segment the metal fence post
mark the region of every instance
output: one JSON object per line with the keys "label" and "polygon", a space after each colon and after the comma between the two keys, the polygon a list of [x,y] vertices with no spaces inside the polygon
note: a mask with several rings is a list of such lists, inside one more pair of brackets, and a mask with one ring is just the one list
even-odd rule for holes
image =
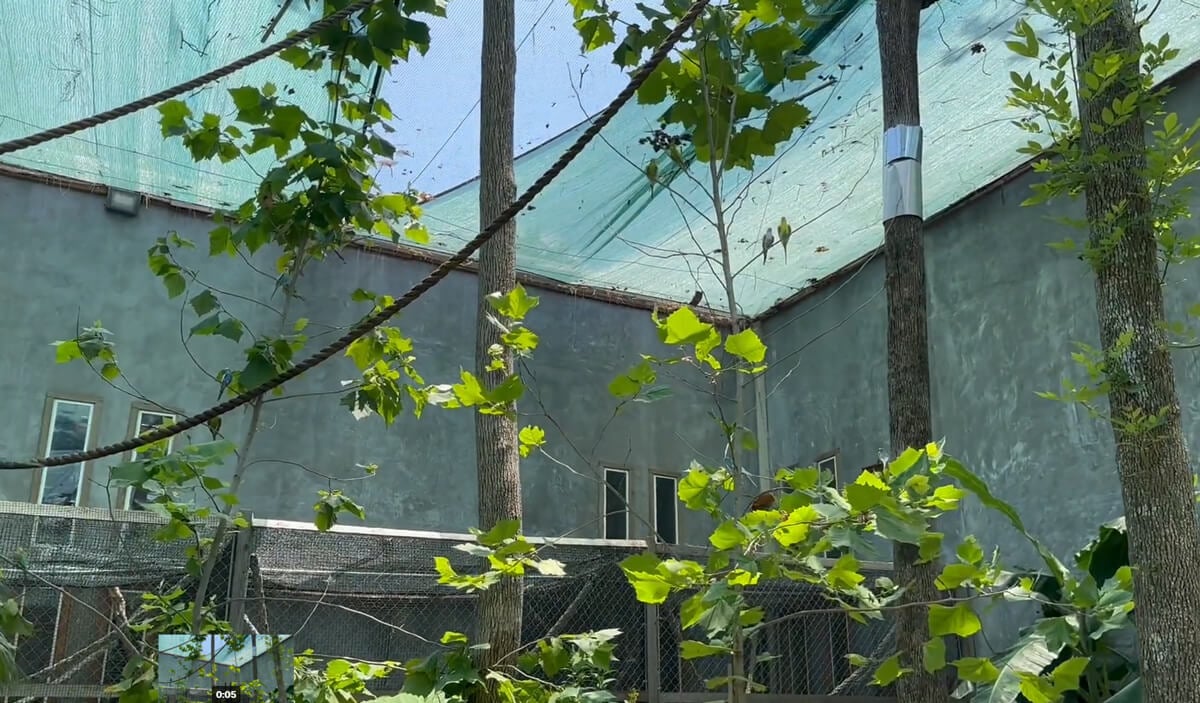
{"label": "metal fence post", "polygon": [[648,703],[659,703],[661,696],[661,678],[660,655],[661,641],[659,627],[659,605],[647,604],[645,608],[646,628],[645,658],[646,668],[646,685],[645,698]]}
{"label": "metal fence post", "polygon": [[249,591],[250,560],[253,549],[255,531],[252,514],[246,514],[248,526],[235,532],[230,572],[228,617],[234,633],[245,634],[247,630],[245,607]]}

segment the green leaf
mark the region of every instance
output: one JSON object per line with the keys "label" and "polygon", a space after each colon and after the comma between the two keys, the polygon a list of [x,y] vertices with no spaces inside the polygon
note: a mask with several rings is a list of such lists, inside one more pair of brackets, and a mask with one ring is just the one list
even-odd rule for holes
{"label": "green leaf", "polygon": [[879,686],[887,686],[893,683],[905,674],[912,672],[912,669],[902,667],[900,663],[900,654],[895,654],[880,665],[874,673],[873,684]]}
{"label": "green leaf", "polygon": [[186,291],[187,285],[186,279],[179,273],[173,271],[162,276],[164,286],[166,287],[169,298],[173,299],[181,295]]}
{"label": "green leaf", "polygon": [[979,566],[982,562],[984,558],[984,553],[982,547],[976,538],[972,535],[968,535],[956,548],[956,554],[964,563]]}
{"label": "green leaf", "polygon": [[918,516],[902,513],[898,513],[885,508],[876,511],[876,531],[880,536],[892,541],[915,545],[920,545],[923,537],[926,533],[925,521]]}
{"label": "green leaf", "polygon": [[1089,657],[1073,657],[1057,665],[1051,673],[1051,679],[1055,692],[1060,694],[1079,689],[1080,680],[1091,661]]}
{"label": "green leaf", "polygon": [[162,136],[166,137],[182,135],[189,131],[186,120],[192,116],[191,109],[181,100],[170,100],[158,106]]}
{"label": "green leaf", "polygon": [[923,646],[923,665],[925,670],[930,673],[939,671],[946,667],[946,647],[944,639],[940,637],[936,637],[926,642]]}
{"label": "green leaf", "polygon": [[946,565],[936,580],[936,586],[939,590],[946,591],[955,589],[979,576],[981,572],[976,566],[969,564],[956,564],[952,563]]}
{"label": "green leaf", "polygon": [[1075,561],[1078,567],[1091,575],[1098,584],[1102,584],[1115,575],[1121,568],[1129,565],[1129,551],[1125,520],[1123,516],[1101,525],[1098,536],[1091,541],[1075,555]]}
{"label": "green leaf", "polygon": [[863,471],[856,480],[845,488],[845,496],[853,511],[857,513],[865,513],[879,504],[882,499],[890,495],[889,487],[872,471]]}
{"label": "green leaf", "polygon": [[732,650],[726,647],[712,645],[697,641],[688,640],[681,643],[680,648],[682,658],[687,660],[719,655],[730,655]]}
{"label": "green leaf", "polygon": [[724,346],[725,351],[732,355],[752,364],[760,364],[765,359],[766,347],[753,329],[746,329],[736,334],[727,337]]}
{"label": "green leaf", "polygon": [[713,325],[701,321],[690,307],[681,307],[668,316],[662,327],[663,333],[663,342],[668,345],[675,346],[700,343],[706,341],[715,331]]}
{"label": "green leaf", "polygon": [[712,604],[706,600],[704,592],[702,592],[694,595],[685,600],[681,607],[680,613],[681,619],[681,626],[683,630],[687,630],[699,623],[712,608]]}
{"label": "green leaf", "polygon": [[952,485],[943,485],[935,489],[933,494],[928,501],[930,505],[940,510],[947,511],[951,511],[957,509],[959,503],[966,493],[957,487]]}
{"label": "green leaf", "polygon": [[1004,515],[1025,539],[1030,542],[1052,574],[1061,583],[1066,583],[1068,579],[1068,571],[1065,565],[1047,548],[1027,531],[1020,517],[1012,506],[992,495],[986,484],[959,462],[951,458],[946,458],[943,467],[944,474],[955,480],[964,488],[976,496],[984,506]]}
{"label": "green leaf", "polygon": [[220,307],[219,303],[212,291],[207,289],[192,298],[189,302],[190,305],[198,316],[202,316],[206,315]]}
{"label": "green leaf", "polygon": [[529,456],[536,449],[544,445],[546,441],[545,431],[541,428],[536,426],[528,426],[521,429],[518,436],[520,447],[520,453],[523,458]]}
{"label": "green leaf", "polygon": [[606,17],[598,15],[577,20],[574,24],[582,39],[582,47],[584,52],[589,52],[604,46],[615,41],[615,34]]}
{"label": "green leaf", "polygon": [[648,553],[644,553],[628,557],[621,562],[621,567],[630,583],[634,588],[637,599],[641,602],[649,604],[662,604],[670,594],[670,586],[658,573],[658,568],[661,563],[655,555]]}
{"label": "green leaf", "polygon": [[523,321],[529,312],[536,308],[540,302],[539,298],[529,295],[522,285],[518,284],[506,294],[493,293],[487,296],[487,301],[492,308],[505,317],[515,321]]}
{"label": "green leaf", "polygon": [[81,348],[78,342],[73,340],[53,342],[56,348],[55,353],[55,359],[58,364],[68,363],[71,361],[84,358]]}
{"label": "green leaf", "polygon": [[999,671],[991,661],[985,658],[970,657],[972,658],[964,658],[954,661],[953,664],[958,671],[959,678],[972,683],[983,684],[989,684],[996,681]]}
{"label": "green leaf", "polygon": [[929,606],[928,619],[930,634],[936,637],[951,635],[966,638],[978,633],[981,629],[981,623],[978,617],[967,603],[960,603],[953,606],[948,606],[933,604]]}
{"label": "green leaf", "polygon": [[507,540],[511,539],[517,536],[520,528],[520,521],[513,519],[499,520],[492,529],[476,537],[479,544],[490,547],[497,547]]}
{"label": "green leaf", "polygon": [[888,464],[887,471],[892,478],[897,478],[903,475],[913,468],[924,456],[923,452],[909,447],[898,457]]}
{"label": "green leaf", "polygon": [[736,521],[732,520],[727,520],[718,525],[709,538],[710,543],[716,548],[722,550],[732,549],[746,542],[747,538]]}

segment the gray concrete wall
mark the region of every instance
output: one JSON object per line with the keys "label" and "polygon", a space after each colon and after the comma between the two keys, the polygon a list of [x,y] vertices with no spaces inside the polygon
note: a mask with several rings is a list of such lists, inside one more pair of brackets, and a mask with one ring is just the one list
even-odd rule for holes
{"label": "gray concrete wall", "polygon": [[[1076,341],[1099,346],[1091,271],[1073,255],[1055,252],[1047,244],[1087,235],[1049,219],[1065,215],[1082,218],[1082,203],[1021,208],[1036,175],[1027,173],[952,211],[929,219],[926,238],[934,434],[948,440],[948,449],[988,482],[995,494],[1014,505],[1030,530],[1066,560],[1093,536],[1098,525],[1123,513],[1110,428],[1075,405],[1037,398],[1036,391],[1060,391],[1063,378],[1086,380],[1070,357]],[[765,326],[771,369],[767,376],[771,461],[778,465],[837,448],[843,454],[844,480],[853,480],[858,468],[875,460],[876,448],[888,446],[884,268],[881,254],[854,276],[836,282],[770,320]],[[1037,567],[1037,558],[1003,518],[972,503],[944,528],[998,545],[1011,564]],[[1194,350],[1175,354],[1185,431],[1194,457],[1200,449],[1200,358]],[[1167,290],[1170,318],[1183,319],[1189,306],[1200,300],[1200,282],[1195,263],[1174,269]],[[1193,71],[1179,85],[1170,102],[1185,124],[1200,115],[1200,79]],[[1181,239],[1199,234],[1195,220],[1179,223]],[[1193,210],[1200,208],[1200,196],[1192,195]]]}
{"label": "gray concrete wall", "polygon": [[[91,445],[110,443],[130,436],[132,409],[145,405],[135,394],[186,415],[214,403],[218,387],[196,364],[212,372],[244,364],[240,345],[223,339],[200,338],[181,344],[181,298],[171,301],[146,265],[146,252],[156,239],[173,230],[199,244],[190,261],[211,288],[279,306],[270,276],[257,274],[237,259],[208,260],[206,219],[151,206],[132,219],[105,211],[102,197],[0,177],[0,205],[9,252],[0,263],[0,325],[8,334],[0,349],[0,401],[0,456],[42,456],[47,398],[53,396],[97,402]],[[661,352],[648,312],[535,290],[542,303],[527,321],[543,340],[532,363],[531,394],[521,407],[523,424],[540,424],[549,434],[548,450],[569,469],[537,456],[522,463],[527,534],[601,537],[601,487],[594,472],[601,464],[630,469],[634,518],[630,520],[634,538],[649,535],[652,473],[679,474],[695,456],[720,457],[708,397],[677,383],[677,396],[654,404],[629,406],[600,433],[616,407],[606,385],[644,352]],[[377,477],[336,484],[366,508],[368,525],[459,532],[476,523],[476,488],[472,413],[429,409],[420,420],[407,415],[387,429],[377,417],[357,421],[339,403],[339,381],[357,377],[352,364],[340,356],[287,386],[285,399],[272,399],[264,406],[261,429],[251,449],[242,507],[261,517],[310,521],[317,491],[330,485],[321,475],[362,477],[355,464],[378,463]],[[352,249],[308,270],[290,317],[309,319],[310,352],[336,337],[340,329],[368,311],[368,305],[349,301],[356,287],[398,295],[427,272],[429,265]],[[460,368],[471,368],[477,294],[474,275],[454,274],[398,318],[397,325],[416,342],[419,369],[430,383],[457,381]],[[112,333],[131,385],[111,386],[82,364],[56,365],[51,341],[73,338],[77,325],[98,320]],[[263,306],[222,295],[255,333],[272,333],[278,325],[275,313]],[[32,500],[37,472],[23,471],[0,474],[0,499]],[[110,460],[89,466],[85,505],[109,505],[105,484]],[[681,534],[686,543],[703,543],[706,524],[680,508]],[[236,411],[224,420],[223,433],[239,442],[246,428],[245,411]],[[197,321],[191,310],[182,311],[184,330]],[[268,255],[255,265],[269,273],[274,263]],[[192,440],[207,440],[207,431],[192,432]]]}

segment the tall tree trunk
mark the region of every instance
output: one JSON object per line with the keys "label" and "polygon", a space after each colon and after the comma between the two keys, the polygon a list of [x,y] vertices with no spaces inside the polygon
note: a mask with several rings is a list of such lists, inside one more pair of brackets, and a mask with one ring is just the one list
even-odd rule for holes
{"label": "tall tree trunk", "polygon": [[[516,68],[515,29],[515,0],[487,0],[483,5],[482,73],[480,123],[480,224],[490,223],[517,197],[513,162],[513,139]],[[522,518],[522,507],[517,426],[514,407],[510,415],[475,415],[479,519],[480,529],[488,530],[501,520]],[[479,307],[476,330],[476,375],[491,387],[500,374],[485,370],[492,359],[488,350],[500,342],[501,331],[487,319],[489,307],[484,297],[493,292],[507,292],[516,286],[516,225],[511,220],[480,250],[478,288]],[[479,640],[490,644],[490,648],[481,651],[479,664],[486,669],[521,645],[523,586],[521,579],[506,577],[480,595],[477,612]],[[489,685],[481,700],[498,701],[493,684]],[[512,354],[505,351],[506,374],[513,372]]]}
{"label": "tall tree trunk", "polygon": [[[887,336],[889,431],[893,457],[909,447],[922,448],[932,440],[923,219],[919,216],[901,215],[885,221],[885,250],[888,323]],[[884,129],[899,125],[920,126],[917,50],[921,0],[879,0],[876,5],[876,18],[880,47]],[[905,665],[914,671],[897,681],[898,703],[937,703],[948,698],[940,676],[926,672],[923,666],[923,645],[929,638],[926,607],[912,607],[895,610],[897,648]],[[918,547],[894,542],[893,557],[896,582],[907,588],[904,602],[928,602],[940,598],[934,583],[938,572],[936,563],[919,564]]]}
{"label": "tall tree trunk", "polygon": [[[1143,119],[1131,119],[1117,126],[1105,125],[1101,112],[1116,98],[1124,98],[1139,79],[1139,61],[1127,58],[1113,87],[1080,102],[1082,161],[1089,170],[1084,187],[1091,245],[1112,246],[1111,253],[1096,265],[1096,297],[1101,340],[1104,350],[1114,350],[1121,336],[1132,333],[1132,342],[1110,369],[1111,388],[1109,394],[1118,469],[1125,507],[1137,607],[1137,626],[1142,662],[1145,701],[1200,701],[1200,582],[1195,573],[1200,560],[1200,534],[1173,367],[1163,329],[1164,307],[1153,227]],[[1126,56],[1140,56],[1141,41],[1131,0],[1114,0],[1112,14],[1078,38],[1077,58],[1081,73],[1100,54],[1117,51]],[[1137,416],[1160,415],[1161,424],[1131,431],[1121,421]]]}

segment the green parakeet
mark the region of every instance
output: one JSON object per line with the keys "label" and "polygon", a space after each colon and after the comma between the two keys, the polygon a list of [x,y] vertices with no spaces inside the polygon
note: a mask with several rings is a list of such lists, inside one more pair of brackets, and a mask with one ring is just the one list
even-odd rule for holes
{"label": "green parakeet", "polygon": [[777,229],[779,240],[784,252],[785,263],[787,259],[787,246],[792,232],[792,228],[785,217],[782,217],[777,227]]}

